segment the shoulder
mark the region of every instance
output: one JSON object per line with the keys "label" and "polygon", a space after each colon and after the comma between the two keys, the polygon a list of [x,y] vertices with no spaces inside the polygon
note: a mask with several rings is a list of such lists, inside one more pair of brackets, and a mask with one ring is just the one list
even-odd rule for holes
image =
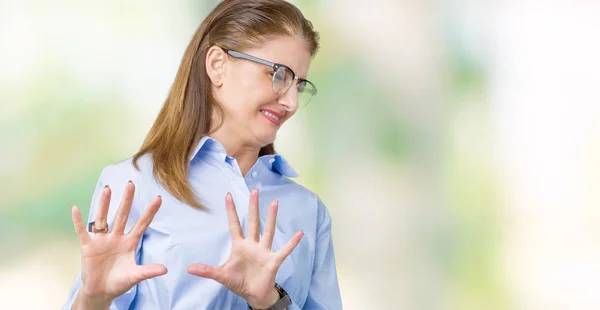
{"label": "shoulder", "polygon": [[286,187],[286,191],[293,193],[294,196],[301,201],[303,201],[303,208],[309,208],[310,212],[304,212],[306,209],[303,210],[303,213],[312,215],[310,216],[317,221],[317,226],[321,226],[325,222],[330,222],[331,220],[330,214],[327,207],[319,195],[302,185],[286,177],[282,177],[284,183]]}
{"label": "shoulder", "polygon": [[109,164],[102,169],[100,176],[100,181],[109,182],[116,182],[125,184],[126,182],[131,181],[135,183],[141,179],[145,178],[148,174],[152,174],[152,167],[151,160],[149,155],[144,155],[138,159],[135,166],[132,157],[116,162]]}
{"label": "shoulder", "polygon": [[133,204],[142,206],[146,204],[146,200],[142,194],[150,189],[154,182],[152,171],[152,163],[149,155],[144,155],[138,159],[135,166],[132,157],[116,162],[109,164],[102,168],[101,172],[96,185],[96,193],[107,185],[111,190],[111,207],[114,203],[116,207],[120,201],[127,183],[130,181],[135,185],[135,191]]}
{"label": "shoulder", "polygon": [[109,164],[103,168],[98,179],[97,188],[101,188],[108,185],[113,193],[120,195],[128,182],[132,181],[136,187],[136,199],[139,195],[138,194],[141,189],[148,187],[149,182],[154,183],[154,181],[151,158],[149,155],[144,155],[138,159],[135,165],[132,157],[116,162]]}

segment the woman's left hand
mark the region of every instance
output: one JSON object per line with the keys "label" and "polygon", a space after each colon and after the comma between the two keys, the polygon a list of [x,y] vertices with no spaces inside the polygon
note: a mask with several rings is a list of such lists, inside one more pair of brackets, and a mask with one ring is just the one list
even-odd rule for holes
{"label": "woman's left hand", "polygon": [[245,299],[252,308],[262,309],[269,307],[279,300],[279,294],[274,287],[276,274],[281,264],[299,243],[303,236],[303,232],[297,232],[286,245],[276,252],[271,252],[271,247],[274,236],[278,202],[274,201],[270,204],[263,236],[260,238],[260,230],[258,206],[258,190],[254,189],[250,196],[247,239],[243,234],[232,197],[229,192],[226,197],[226,206],[229,228],[232,239],[232,247],[229,259],[222,266],[209,266],[202,264],[190,264],[187,269],[188,273],[202,277],[212,279],[222,284],[230,290]]}

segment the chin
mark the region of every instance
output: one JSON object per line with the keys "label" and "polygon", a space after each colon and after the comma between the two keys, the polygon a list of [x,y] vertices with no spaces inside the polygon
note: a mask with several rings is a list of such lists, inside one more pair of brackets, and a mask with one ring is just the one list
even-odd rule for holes
{"label": "chin", "polygon": [[275,141],[274,137],[273,139],[264,139],[259,142],[261,142],[260,145],[261,143],[261,148],[270,144],[274,143]]}
{"label": "chin", "polygon": [[274,134],[267,134],[261,135],[257,137],[257,141],[258,141],[261,147],[261,148],[267,145],[274,143],[274,142],[276,138],[276,133]]}
{"label": "chin", "polygon": [[274,143],[278,132],[279,127],[276,127],[268,121],[261,119],[259,124],[255,124],[258,126],[253,126],[249,133],[253,134],[253,140],[262,147]]}

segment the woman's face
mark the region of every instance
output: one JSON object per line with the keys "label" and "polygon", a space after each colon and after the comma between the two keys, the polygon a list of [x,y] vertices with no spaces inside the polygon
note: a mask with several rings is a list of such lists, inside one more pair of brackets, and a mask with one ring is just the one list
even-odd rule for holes
{"label": "woman's face", "polygon": [[[295,80],[285,93],[279,94],[274,91],[272,87],[273,68],[266,65],[243,59],[236,58],[223,53],[221,68],[213,63],[222,72],[218,75],[219,83],[213,83],[213,94],[223,107],[225,112],[222,126],[219,130],[234,136],[244,145],[259,148],[274,142],[278,130],[298,109],[298,94]],[[304,43],[297,38],[288,36],[270,40],[258,48],[237,51],[262,59],[287,66],[300,78],[306,78],[311,60],[311,55]]]}

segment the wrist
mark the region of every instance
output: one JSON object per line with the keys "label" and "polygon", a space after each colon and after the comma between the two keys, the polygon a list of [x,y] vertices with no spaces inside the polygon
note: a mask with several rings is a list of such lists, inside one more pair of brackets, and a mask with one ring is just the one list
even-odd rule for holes
{"label": "wrist", "polygon": [[100,309],[104,310],[109,309],[113,299],[97,296],[89,295],[82,291],[79,291],[76,300],[75,304],[78,306],[73,309],[92,309],[96,310],[96,309],[100,310]]}
{"label": "wrist", "polygon": [[263,301],[256,301],[252,303],[248,302],[248,305],[253,309],[266,309],[272,306],[273,305],[281,298],[279,293],[275,287],[274,286],[267,298],[267,299]]}
{"label": "wrist", "polygon": [[[268,310],[287,310],[288,306],[292,304],[290,297],[285,290],[276,283],[275,282],[274,288],[276,295],[272,293],[269,297],[269,302],[266,308],[261,308],[253,306],[249,303],[248,305],[250,310],[255,310],[259,309]],[[271,303],[271,299],[275,301]]]}

